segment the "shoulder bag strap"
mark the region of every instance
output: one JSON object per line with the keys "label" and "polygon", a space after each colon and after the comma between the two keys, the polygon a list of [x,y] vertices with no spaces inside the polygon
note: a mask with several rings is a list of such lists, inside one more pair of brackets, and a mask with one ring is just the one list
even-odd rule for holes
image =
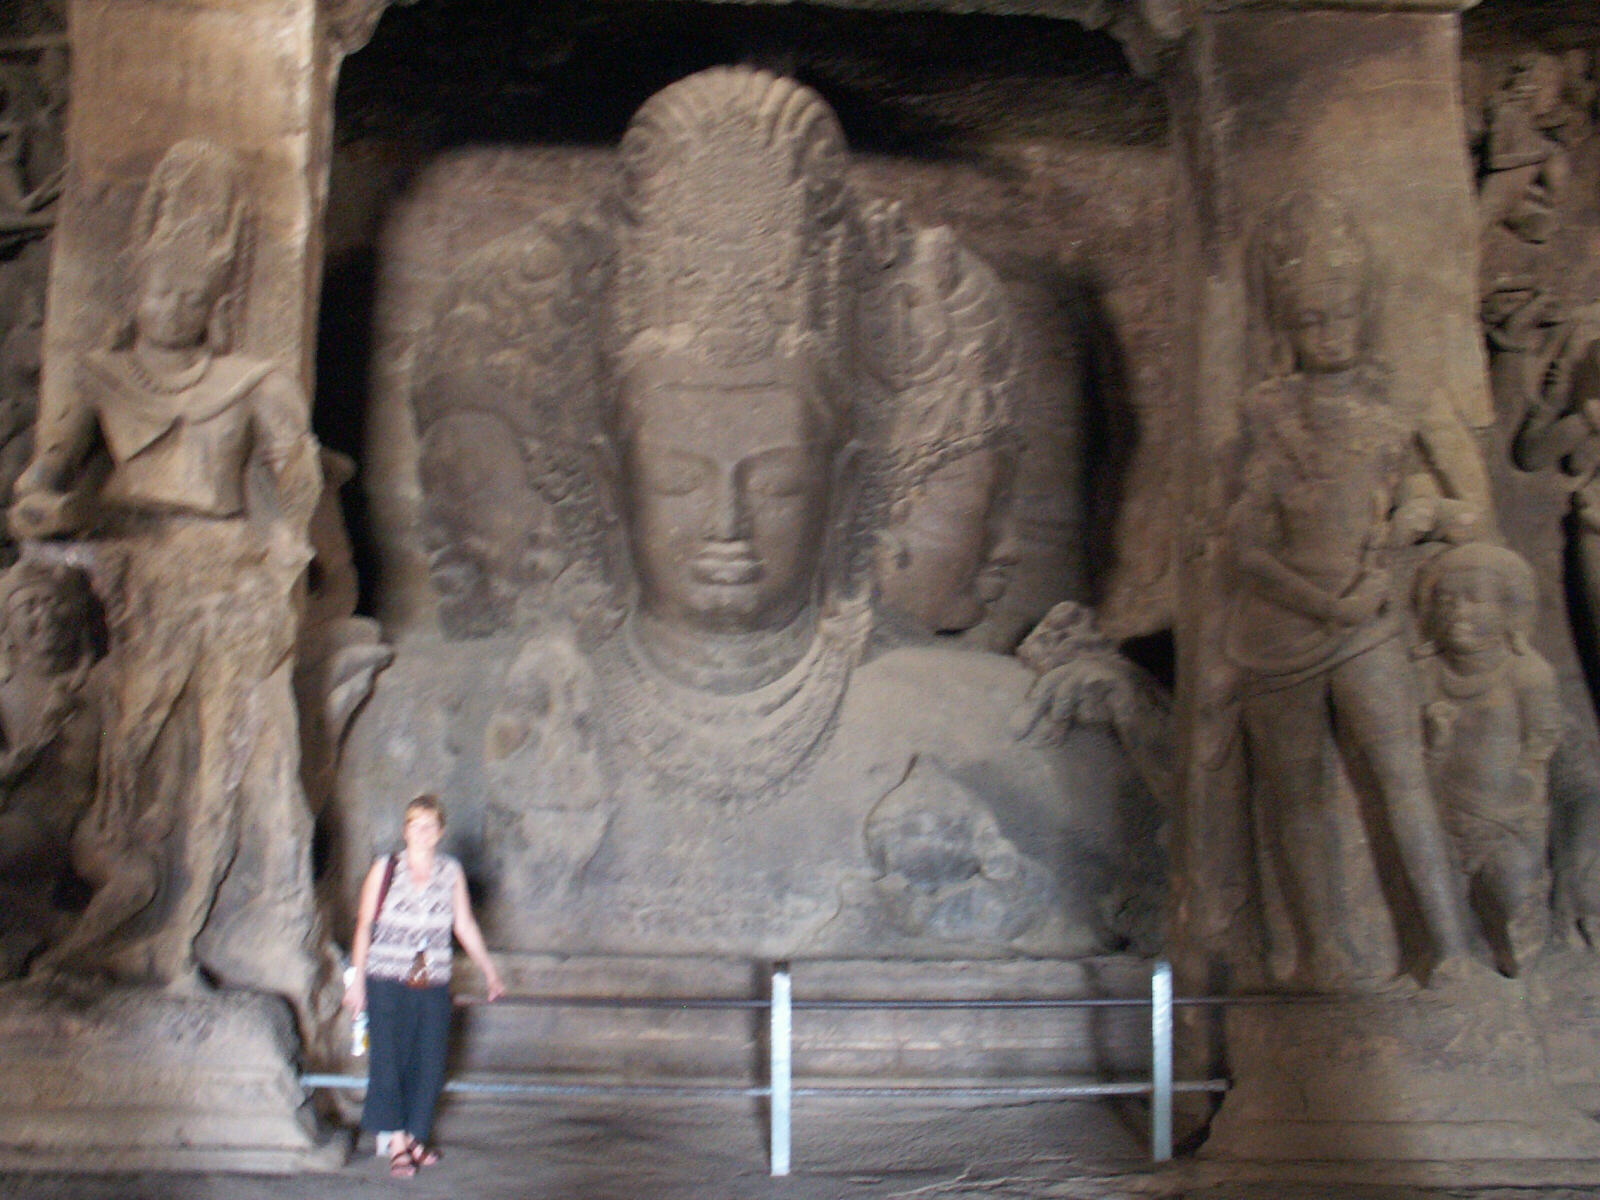
{"label": "shoulder bag strap", "polygon": [[373,919],[375,924],[382,911],[388,893],[393,880],[399,856],[398,854],[391,854],[388,859],[381,882]]}

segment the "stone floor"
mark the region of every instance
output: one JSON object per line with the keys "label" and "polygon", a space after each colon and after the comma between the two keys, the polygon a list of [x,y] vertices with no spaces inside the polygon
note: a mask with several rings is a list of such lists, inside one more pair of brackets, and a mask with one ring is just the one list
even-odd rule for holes
{"label": "stone floor", "polygon": [[661,1099],[523,1104],[453,1103],[441,1116],[438,1132],[447,1160],[411,1181],[392,1181],[368,1143],[336,1174],[281,1178],[235,1175],[0,1175],[0,1200],[320,1200],[388,1196],[432,1200],[968,1200],[1595,1200],[1600,1188],[1442,1188],[1427,1190],[1321,1185],[1226,1185],[1179,1170],[1157,1173],[1148,1169],[1138,1111],[1085,1102],[963,1107],[944,1101],[882,1101],[828,1097],[797,1100],[793,1176],[775,1181],[766,1175],[761,1117],[747,1102]]}

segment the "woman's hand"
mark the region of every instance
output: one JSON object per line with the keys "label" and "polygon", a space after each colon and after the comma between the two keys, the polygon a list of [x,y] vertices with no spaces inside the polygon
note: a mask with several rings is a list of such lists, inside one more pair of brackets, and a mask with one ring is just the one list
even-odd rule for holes
{"label": "woman's hand", "polygon": [[505,986],[496,968],[490,962],[484,971],[487,999],[492,1003],[505,995]]}
{"label": "woman's hand", "polygon": [[352,978],[346,989],[342,1004],[352,1017],[361,1012],[366,1007],[364,976],[360,973],[356,973]]}

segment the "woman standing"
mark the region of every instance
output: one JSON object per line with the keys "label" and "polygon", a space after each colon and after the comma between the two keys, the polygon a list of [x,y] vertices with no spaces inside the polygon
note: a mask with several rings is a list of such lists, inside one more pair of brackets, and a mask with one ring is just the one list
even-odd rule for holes
{"label": "woman standing", "polygon": [[439,1160],[439,1153],[428,1145],[438,1098],[444,1082],[451,1001],[452,932],[484,975],[490,1002],[505,992],[473,914],[462,868],[455,858],[437,852],[446,820],[439,798],[424,793],[407,804],[404,817],[404,852],[375,860],[363,886],[352,950],[353,976],[343,1003],[352,1014],[368,1009],[371,1048],[368,1086],[362,1119],[363,1128],[372,1132],[390,1131],[390,1170],[396,1177],[408,1177]]}

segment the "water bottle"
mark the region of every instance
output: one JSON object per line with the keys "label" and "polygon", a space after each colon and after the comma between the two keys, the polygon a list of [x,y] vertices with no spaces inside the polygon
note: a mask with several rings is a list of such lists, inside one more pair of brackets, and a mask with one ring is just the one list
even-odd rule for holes
{"label": "water bottle", "polygon": [[[351,1045],[350,1052],[352,1057],[361,1057],[367,1054],[369,1047],[368,1013],[364,1007],[352,1017],[351,1032]],[[355,980],[355,969],[352,965],[344,970],[344,981],[347,991]]]}

